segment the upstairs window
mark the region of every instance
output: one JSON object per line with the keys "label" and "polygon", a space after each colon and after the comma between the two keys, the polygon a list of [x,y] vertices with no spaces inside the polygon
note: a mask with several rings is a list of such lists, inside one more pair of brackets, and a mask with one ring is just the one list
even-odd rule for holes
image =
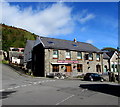
{"label": "upstairs window", "polygon": [[85,60],[88,60],[89,56],[89,54],[85,54],[84,58],[85,56]]}
{"label": "upstairs window", "polygon": [[70,59],[71,57],[70,51],[66,51],[66,59]]}
{"label": "upstairs window", "polygon": [[53,50],[53,58],[58,58],[58,50]]}
{"label": "upstairs window", "polygon": [[81,52],[77,52],[77,59],[82,59],[82,53]]}
{"label": "upstairs window", "polygon": [[89,55],[89,60],[92,61],[93,59],[93,54],[91,52]]}
{"label": "upstairs window", "polygon": [[100,61],[100,54],[96,54],[96,60],[99,61]]}

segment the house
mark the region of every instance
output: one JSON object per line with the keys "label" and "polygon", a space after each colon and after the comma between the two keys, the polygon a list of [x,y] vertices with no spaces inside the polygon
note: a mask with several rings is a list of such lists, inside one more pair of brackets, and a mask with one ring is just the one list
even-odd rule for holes
{"label": "house", "polygon": [[35,41],[34,46],[32,50],[32,70],[34,75],[41,76],[43,77],[51,73],[59,73],[57,72],[63,73],[67,75],[79,75],[84,74],[88,72],[93,72],[102,74],[103,72],[103,54],[99,49],[95,47],[91,44],[87,43],[79,42],[74,39],[74,41],[65,40],[52,38],[44,37],[37,37],[37,40]]}
{"label": "house", "polygon": [[106,54],[110,57],[109,62],[109,67],[110,71],[115,73],[116,75],[118,72],[117,68],[118,62],[118,52],[116,51],[109,51],[111,52],[106,52]]}
{"label": "house", "polygon": [[23,61],[24,55],[23,54],[24,48],[18,48],[10,47],[9,52],[9,56],[8,54],[9,58],[9,62],[13,64],[22,65],[23,65]]}

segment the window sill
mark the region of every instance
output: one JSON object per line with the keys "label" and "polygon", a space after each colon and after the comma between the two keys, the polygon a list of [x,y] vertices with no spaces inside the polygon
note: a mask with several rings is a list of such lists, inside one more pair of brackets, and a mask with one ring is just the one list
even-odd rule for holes
{"label": "window sill", "polygon": [[92,61],[94,60],[90,60],[88,61]]}
{"label": "window sill", "polygon": [[66,58],[66,60],[71,60],[71,58]]}
{"label": "window sill", "polygon": [[101,61],[99,60],[95,60],[99,62]]}
{"label": "window sill", "polygon": [[83,60],[81,59],[76,59],[79,60]]}
{"label": "window sill", "polygon": [[52,58],[55,59],[59,59],[57,58]]}

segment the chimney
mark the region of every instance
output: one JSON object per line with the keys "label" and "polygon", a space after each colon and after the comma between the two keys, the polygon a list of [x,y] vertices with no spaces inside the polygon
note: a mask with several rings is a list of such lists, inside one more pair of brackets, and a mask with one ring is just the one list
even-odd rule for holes
{"label": "chimney", "polygon": [[74,38],[74,42],[77,42],[76,39],[77,38]]}

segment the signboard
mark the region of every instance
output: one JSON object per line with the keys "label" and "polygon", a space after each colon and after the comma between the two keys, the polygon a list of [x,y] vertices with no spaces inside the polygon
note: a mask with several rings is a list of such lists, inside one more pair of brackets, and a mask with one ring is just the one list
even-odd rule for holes
{"label": "signboard", "polygon": [[58,63],[79,63],[79,61],[66,60],[59,60]]}

